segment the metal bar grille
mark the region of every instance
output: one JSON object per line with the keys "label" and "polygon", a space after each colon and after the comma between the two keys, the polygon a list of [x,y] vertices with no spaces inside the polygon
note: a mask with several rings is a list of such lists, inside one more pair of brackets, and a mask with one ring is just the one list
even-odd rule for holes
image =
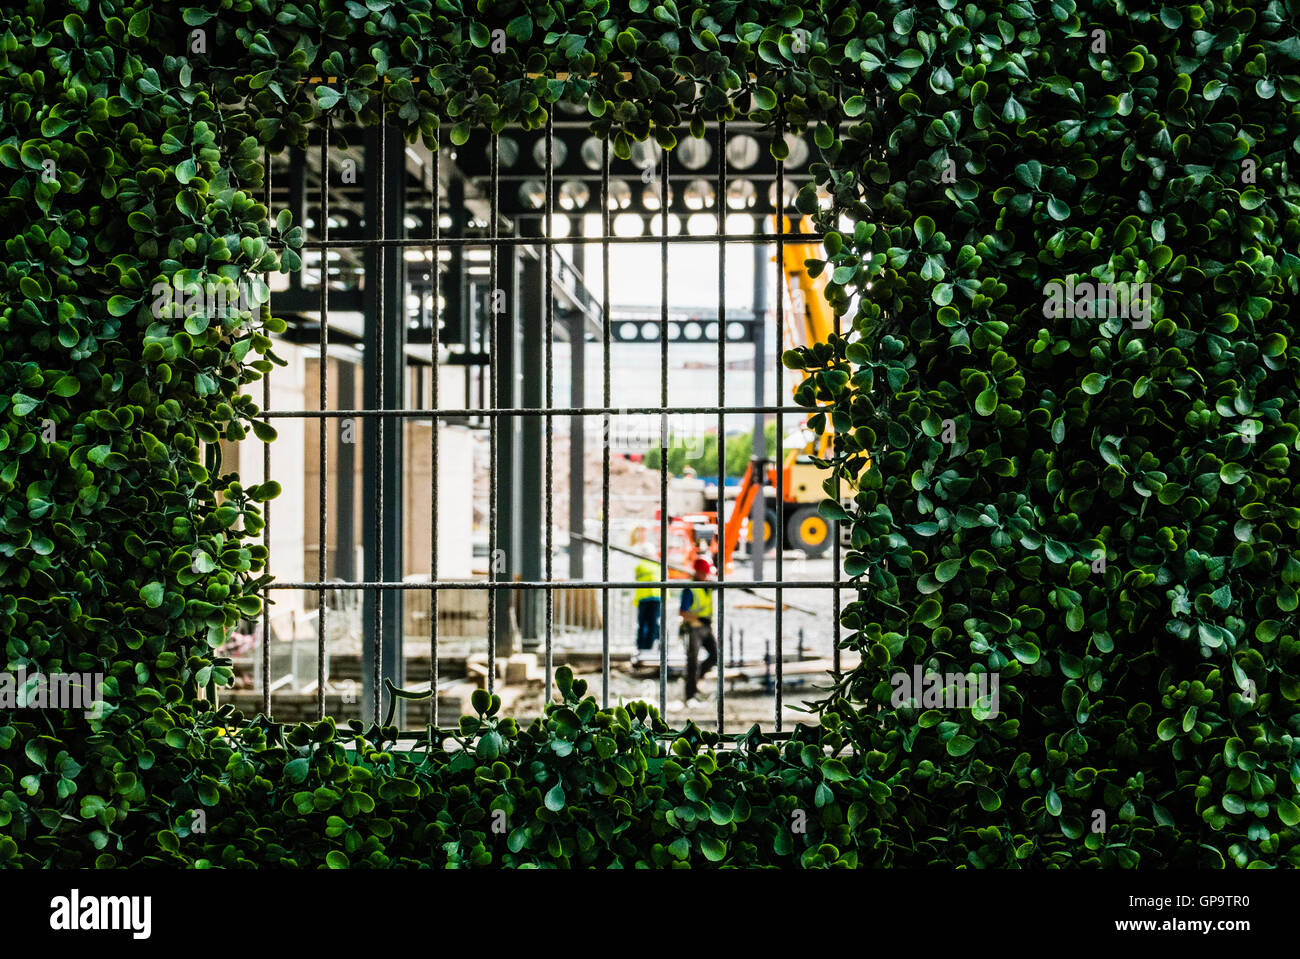
{"label": "metal bar grille", "polygon": [[[485,188],[478,193],[488,209],[482,231],[453,229],[459,235],[443,236],[441,189],[459,172],[465,185],[471,185],[471,178],[460,172],[454,154],[447,170],[439,138],[435,140],[427,168],[432,180],[427,184],[428,228],[409,235],[389,235],[387,213],[389,177],[405,174],[405,158],[400,150],[388,151],[387,120],[381,121],[376,144],[377,168],[365,171],[368,178],[377,178],[377,224],[368,224],[368,235],[331,238],[331,133],[328,124],[322,126],[320,140],[319,228],[301,244],[304,250],[317,252],[320,271],[319,310],[320,314],[318,404],[316,409],[272,409],[270,375],[262,379],[263,420],[318,419],[319,463],[317,532],[319,548],[315,578],[272,580],[263,590],[261,663],[263,680],[261,695],[263,711],[270,716],[272,708],[270,641],[271,634],[270,599],[273,591],[292,590],[314,593],[318,608],[315,713],[320,719],[326,715],[330,633],[328,629],[331,598],[353,591],[376,594],[370,642],[370,670],[363,670],[372,722],[381,721],[385,692],[385,630],[398,630],[398,656],[403,649],[404,622],[385,623],[384,593],[427,592],[429,605],[429,671],[430,727],[438,724],[440,681],[440,595],[446,591],[485,590],[487,602],[486,637],[487,667],[486,684],[490,692],[496,690],[502,627],[510,628],[510,595],[543,592],[542,650],[544,654],[545,702],[552,697],[556,664],[556,589],[592,589],[600,593],[600,700],[607,706],[611,700],[611,662],[614,642],[626,642],[627,636],[611,636],[611,590],[653,589],[659,594],[659,645],[657,687],[659,712],[669,719],[669,591],[683,584],[668,575],[670,511],[668,464],[670,453],[669,416],[696,415],[714,418],[718,442],[717,489],[718,560],[723,559],[722,532],[726,517],[726,418],[730,413],[776,417],[777,448],[769,461],[775,465],[777,546],[774,577],[748,580],[727,572],[725,562],[716,561],[717,581],[707,585],[716,597],[716,722],[719,733],[726,734],[727,708],[728,625],[727,598],[742,590],[774,590],[772,654],[764,657],[776,676],[772,685],[775,731],[783,732],[786,682],[785,591],[789,589],[833,591],[832,638],[833,675],[840,674],[840,540],[832,527],[833,579],[787,580],[783,547],[787,517],[785,455],[783,440],[786,415],[805,417],[811,411],[788,402],[780,355],[785,336],[787,275],[784,258],[786,243],[818,243],[822,235],[795,231],[796,223],[786,221],[787,170],[784,161],[776,161],[774,182],[775,198],[772,230],[731,233],[727,227],[734,172],[729,168],[727,123],[716,123],[715,211],[717,228],[708,234],[672,233],[670,190],[685,188],[687,174],[670,174],[671,153],[660,151],[657,174],[647,182],[657,195],[658,237],[615,235],[616,204],[611,200],[612,158],[609,142],[600,143],[599,168],[590,168],[599,181],[600,233],[557,237],[556,130],[563,125],[548,118],[542,138],[542,200],[538,213],[544,235],[502,235],[505,224],[517,232],[519,222],[502,213],[502,135],[494,132],[487,140]],[[611,417],[621,414],[659,417],[659,454],[657,542],[661,573],[655,581],[620,579],[611,574]],[[554,573],[554,415],[558,408],[567,418],[600,417],[606,439],[601,452],[601,534],[598,542],[601,558],[599,579],[556,580]],[[440,501],[440,426],[448,420],[463,422],[472,417],[488,435],[488,567],[486,583],[445,579],[440,574],[438,531],[440,511],[446,505]],[[614,309],[611,288],[611,250],[622,243],[656,243],[659,247],[658,358],[659,404],[650,406],[613,406],[611,315]],[[679,244],[709,243],[717,248],[717,403],[713,405],[688,404],[673,406],[670,401],[670,247]],[[750,248],[763,244],[775,251],[775,302],[769,315],[775,318],[776,402],[728,404],[728,348],[729,332],[727,276],[728,249],[738,244]],[[585,395],[568,407],[556,406],[554,367],[558,248],[566,244],[600,245],[602,294],[600,299],[602,380],[600,406],[585,406]],[[329,502],[331,458],[328,449],[328,422],[343,419],[364,421],[373,433],[371,440],[376,453],[373,510],[375,556],[366,558],[366,567],[375,569],[375,578],[350,581],[329,578],[329,552],[332,540]],[[373,254],[378,276],[366,280],[375,283],[375,315],[365,318],[372,326],[379,355],[365,358],[375,366],[374,408],[350,409],[342,393],[336,408],[330,409],[329,351],[331,347],[330,304],[332,254]],[[385,535],[392,518],[387,514],[401,505],[385,502],[384,471],[405,469],[403,464],[385,456],[385,423],[412,419],[430,420],[430,545],[428,581],[409,581],[384,558]],[[487,248],[487,303],[480,329],[465,331],[467,352],[476,341],[486,358],[479,370],[481,389],[478,406],[444,407],[441,386],[440,359],[446,346],[441,337],[443,283],[441,251],[460,251]],[[502,447],[518,424],[532,420],[543,423],[543,517],[524,515],[523,522],[543,521],[540,578],[504,577],[496,561],[503,539],[497,493],[502,465]],[[431,347],[429,400],[406,409],[403,377],[390,384],[385,380],[384,355],[389,348],[384,320],[386,299],[405,303],[405,290],[386,290],[388,255],[401,258],[411,249],[427,252],[432,301],[429,341]],[[500,251],[509,251],[509,268],[513,271],[517,256],[533,256],[541,261],[541,290],[518,292],[521,297],[533,292],[542,296],[543,405],[516,404],[515,392],[502,374],[502,351],[513,349],[513,333],[503,338],[503,331],[512,331],[515,318],[501,315],[495,295],[502,289]],[[262,538],[270,570],[271,509],[267,504]],[[270,445],[262,450],[263,469],[268,480],[271,476]],[[267,192],[269,209],[274,214],[270,160],[268,156]],[[472,366],[465,366],[465,393],[469,397]],[[518,482],[519,457],[512,455],[509,461],[517,474],[509,481]],[[754,530],[755,549],[762,550],[763,530]],[[463,210],[451,211],[463,223],[469,219]],[[340,541],[331,547],[337,552],[349,545]],[[835,314],[835,333],[839,336],[840,316]],[[422,173],[417,189],[427,189]],[[394,338],[399,348],[403,338],[395,331]],[[570,476],[570,483],[581,482],[581,477]],[[764,217],[755,214],[757,224],[764,223]],[[758,356],[755,363],[765,363],[766,357]],[[449,188],[448,197],[461,195]],[[514,361],[507,367],[514,375]],[[840,476],[834,476],[838,492]],[[765,475],[755,478],[762,485]]]}

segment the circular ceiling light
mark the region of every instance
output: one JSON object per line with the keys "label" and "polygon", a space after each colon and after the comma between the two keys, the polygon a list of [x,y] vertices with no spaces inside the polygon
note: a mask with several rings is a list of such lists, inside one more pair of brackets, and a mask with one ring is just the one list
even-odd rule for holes
{"label": "circular ceiling light", "polygon": [[588,204],[591,194],[586,184],[578,180],[569,180],[562,184],[559,191],[559,205],[561,209],[572,211],[581,209]]}
{"label": "circular ceiling light", "polygon": [[[567,158],[567,145],[563,139],[553,138],[553,168],[559,168],[563,166]],[[535,142],[532,152],[533,159],[538,168],[546,169],[546,142],[544,136]]]}
{"label": "circular ceiling light", "polygon": [[617,215],[613,221],[614,235],[621,237],[633,237],[642,236],[644,232],[644,225],[643,218],[637,214],[624,212]]}
{"label": "circular ceiling light", "polygon": [[[520,153],[519,142],[510,136],[499,136],[498,141],[498,161],[501,166],[508,168],[512,167],[517,163]],[[486,163],[491,164],[491,144],[490,140],[484,147],[484,159]]]}
{"label": "circular ceiling light", "polygon": [[727,146],[727,162],[729,167],[733,169],[747,169],[751,167],[758,161],[760,154],[760,146],[755,138],[747,134],[739,134],[729,138]]}
{"label": "circular ceiling light", "polygon": [[601,171],[603,160],[603,143],[598,137],[590,136],[584,140],[580,148],[580,158],[583,164],[591,171]]}
{"label": "circular ceiling light", "polygon": [[696,179],[691,181],[686,185],[683,199],[687,208],[694,211],[700,211],[714,206],[716,198],[714,189],[711,183],[703,179]]}
{"label": "circular ceiling light", "polygon": [[[797,190],[792,188],[791,184],[787,182],[784,186],[783,194],[784,208],[789,209],[797,195]],[[778,209],[777,185],[774,181],[769,188],[769,203],[772,209]]]}
{"label": "circular ceiling light", "polygon": [[519,199],[522,205],[527,208],[540,209],[545,205],[545,185],[543,181],[531,179],[523,182],[519,188]]}
{"label": "circular ceiling light", "polygon": [[634,141],[630,148],[631,162],[639,169],[643,170],[648,167],[658,167],[659,160],[663,152],[662,148],[654,140]]}
{"label": "circular ceiling light", "polygon": [[[661,210],[660,193],[663,185],[658,181],[653,181],[644,188],[641,201],[644,209],[654,211]],[[668,206],[672,206],[674,194],[671,185],[668,190]]]}
{"label": "circular ceiling light", "polygon": [[711,144],[706,139],[698,139],[691,137],[680,142],[673,153],[675,157],[687,170],[698,170],[704,168],[710,161],[712,154]]}
{"label": "circular ceiling light", "polygon": [[691,235],[702,236],[716,234],[717,230],[717,218],[715,214],[709,213],[693,213],[687,219],[687,232]]}
{"label": "circular ceiling light", "polygon": [[807,160],[809,156],[809,149],[807,141],[803,138],[793,133],[786,133],[784,138],[789,154],[784,162],[785,168],[794,168],[802,166]]}
{"label": "circular ceiling light", "polygon": [[626,209],[630,207],[632,202],[632,192],[629,184],[621,179],[610,179],[608,185],[608,201],[611,209]]}
{"label": "circular ceiling light", "polygon": [[753,182],[747,179],[735,179],[728,184],[727,203],[728,208],[734,210],[742,210],[755,206],[757,199],[757,192]]}

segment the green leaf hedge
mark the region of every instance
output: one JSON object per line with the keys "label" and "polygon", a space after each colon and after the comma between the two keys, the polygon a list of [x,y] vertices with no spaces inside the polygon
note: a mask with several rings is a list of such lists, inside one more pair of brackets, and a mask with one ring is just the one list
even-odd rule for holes
{"label": "green leaf hedge", "polygon": [[[1296,492],[1296,190],[1286,172],[1297,151],[1300,41],[1294,4],[988,3],[542,3],[228,0],[197,5],[76,1],[15,11],[0,32],[0,215],[6,224],[0,310],[0,620],[9,670],[104,673],[104,715],[19,710],[0,715],[0,862],[11,865],[831,865],[1296,864],[1297,848]],[[282,329],[255,283],[252,308],[223,319],[152,306],[158,282],[230,285],[301,265],[302,228],[266,210],[264,152],[302,143],[319,114],[374,124],[382,111],[409,136],[463,143],[473,128],[539,127],[559,99],[583,102],[618,157],[649,136],[668,149],[712,119],[752,116],[780,131],[811,128],[834,214],[803,190],[797,204],[828,233],[829,301],[848,319],[846,336],[786,360],[813,373],[797,395],[837,427],[836,470],[855,495],[849,571],[869,574],[844,619],[864,659],[785,746],[752,736],[735,752],[690,728],[665,751],[652,708],[601,710],[562,672],[564,700],[524,731],[482,699],[460,732],[404,754],[390,749],[391,729],[337,731],[332,722],[288,729],[206,703],[199,689],[232,676],[211,654],[239,617],[256,614],[266,558],[257,540],[274,483],[244,486],[205,453],[218,438],[242,439],[259,410],[244,390],[276,363],[269,335]],[[915,664],[998,671],[1002,682],[997,720],[891,707],[888,677]],[[1150,328],[1043,316],[1045,284],[1071,276],[1149,282],[1157,292]]]}
{"label": "green leaf hedge", "polygon": [[[890,784],[918,861],[1263,867],[1300,864],[1300,638],[1296,637],[1300,547],[1300,348],[1296,328],[1300,188],[1292,178],[1300,148],[1300,23],[1294,3],[1170,5],[1009,3],[993,13],[941,4],[877,14],[863,56],[895,74],[862,114],[878,150],[862,160],[851,232],[828,237],[829,299],[851,315],[849,338],[786,357],[786,365],[808,372],[798,397],[838,430],[835,463],[853,503],[847,569],[857,577],[858,598],[844,613],[863,664],[841,679],[834,694],[860,704],[851,734],[860,747],[889,758]],[[892,675],[914,669],[999,675],[999,716],[894,707]],[[1140,297],[1125,316],[1119,296],[1105,310],[1068,290],[1099,292],[1099,284],[1136,284]]]}

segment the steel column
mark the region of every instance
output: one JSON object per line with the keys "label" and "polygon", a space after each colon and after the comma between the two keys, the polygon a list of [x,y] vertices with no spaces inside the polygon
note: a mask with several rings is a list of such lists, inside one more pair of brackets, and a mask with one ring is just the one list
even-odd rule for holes
{"label": "steel column", "polygon": [[[569,490],[569,531],[585,536],[585,418],[576,415],[570,417]],[[585,317],[576,313],[571,315],[569,324],[571,392],[571,408],[579,409],[585,406]],[[568,553],[570,579],[584,578],[584,541],[570,535]]]}
{"label": "steel column", "polygon": [[[363,376],[364,406],[380,410],[405,407],[404,351],[405,347],[404,262],[400,250],[366,249],[366,316]],[[402,419],[382,416],[362,432],[363,475],[362,492],[365,561],[368,579],[393,582],[402,580]],[[402,597],[394,591],[367,592],[363,612],[363,675],[381,677],[378,690],[366,683],[361,716],[368,720],[386,708],[381,681],[387,678],[400,687],[404,685]],[[369,233],[386,237],[403,236],[404,166],[398,166],[396,175],[387,176],[380,157],[402,158],[404,146],[400,130],[384,130],[385,143],[378,128],[369,128],[366,139],[366,218]],[[395,722],[403,724],[402,703],[399,699]],[[378,635],[378,648],[369,638]]]}
{"label": "steel column", "polygon": [[[520,573],[522,503],[519,478],[521,467],[521,419],[516,417],[494,419],[497,436],[497,482],[490,494],[497,499],[497,556],[489,556],[489,579],[510,582]],[[491,313],[493,298],[489,289],[484,302],[484,322],[494,322],[493,347],[497,352],[497,402],[514,404],[520,399],[520,330],[521,298],[519,291],[519,251],[510,248],[502,259],[498,281],[504,294],[504,311]],[[508,656],[514,652],[514,633],[511,620],[512,591],[501,589],[498,593],[495,609],[497,654]]]}

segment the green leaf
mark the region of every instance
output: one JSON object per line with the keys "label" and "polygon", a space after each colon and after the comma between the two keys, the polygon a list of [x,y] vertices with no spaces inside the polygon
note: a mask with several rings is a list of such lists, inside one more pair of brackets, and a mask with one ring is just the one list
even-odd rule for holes
{"label": "green leaf", "polygon": [[1073,554],[1069,547],[1058,541],[1047,538],[1044,542],[1044,550],[1047,557],[1051,562],[1058,565],[1064,564],[1070,560]]}
{"label": "green leaf", "polygon": [[552,812],[558,812],[564,808],[566,799],[565,793],[561,783],[557,782],[545,795],[544,800],[545,807]]}
{"label": "green leaf", "polygon": [[1276,807],[1278,815],[1285,826],[1294,827],[1300,824],[1300,806],[1288,799],[1283,797],[1278,797],[1276,801]]}
{"label": "green leaf", "polygon": [[154,582],[147,585],[140,590],[140,595],[148,607],[153,608],[157,608],[162,604],[165,593],[163,584],[158,582]]}
{"label": "green leaf", "polygon": [[113,316],[118,317],[124,316],[132,312],[137,307],[137,301],[128,298],[122,295],[114,295],[109,298],[107,305],[108,312]]}
{"label": "green leaf", "polygon": [[938,564],[934,571],[934,576],[937,581],[941,583],[946,583],[953,579],[960,570],[962,563],[962,559],[950,559]]}
{"label": "green leaf", "polygon": [[1219,475],[1221,480],[1228,485],[1235,485],[1241,482],[1246,476],[1248,471],[1243,464],[1235,462],[1230,462],[1225,464],[1220,468]]}
{"label": "green leaf", "polygon": [[700,840],[700,848],[706,859],[712,862],[720,862],[726,857],[727,851],[726,845],[715,837],[709,836],[703,836]]}
{"label": "green leaf", "polygon": [[953,757],[959,757],[964,755],[971,751],[975,745],[975,740],[970,737],[963,734],[959,734],[950,739],[946,745],[946,749],[949,755]]}

